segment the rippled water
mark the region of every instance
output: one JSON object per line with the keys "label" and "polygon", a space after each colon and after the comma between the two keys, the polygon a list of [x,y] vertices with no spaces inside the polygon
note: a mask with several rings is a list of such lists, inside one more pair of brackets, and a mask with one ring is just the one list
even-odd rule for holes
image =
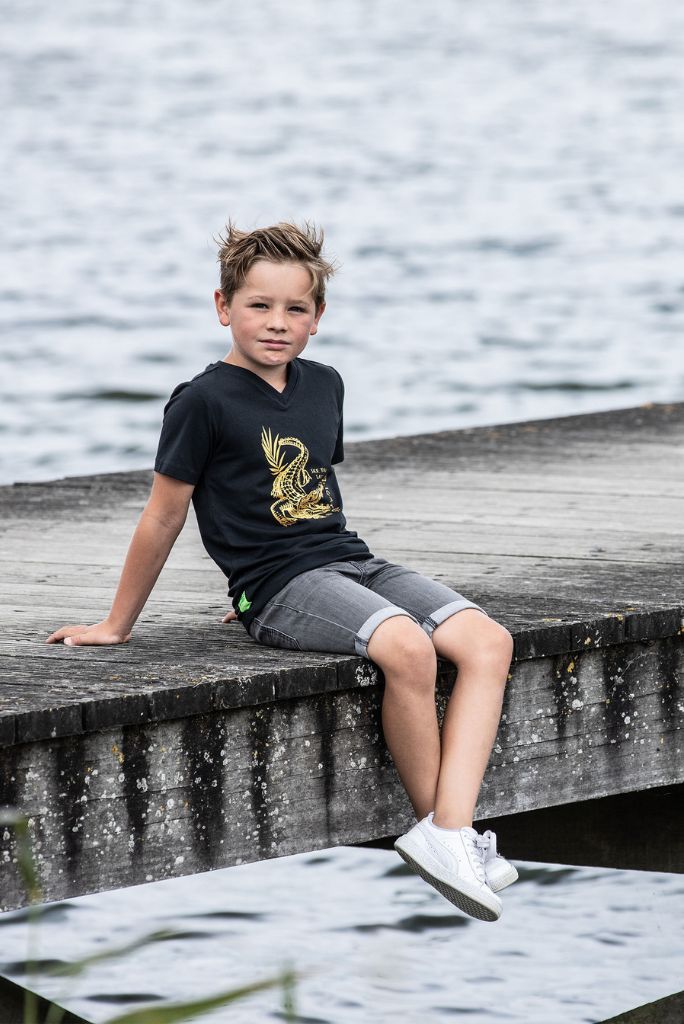
{"label": "rippled water", "polygon": [[672,0],[546,3],[501,0],[397,5],[389,0],[242,4],[71,0],[58,4],[25,0],[4,5],[0,68],[5,160],[1,186],[6,263],[0,283],[0,434],[0,481],[151,466],[165,400],[175,385],[229,351],[230,335],[216,323],[212,300],[216,271],[213,236],[231,215],[242,228],[307,216],[326,228],[328,249],[342,264],[329,289],[329,306],[306,355],[337,365],[347,382],[346,429],[351,440],[684,398],[684,281],[682,271],[684,128],[684,8]]}
{"label": "rippled water", "polygon": [[[137,938],[156,928],[182,928],[184,936],[137,951],[124,960],[92,968],[84,982],[71,982],[69,1007],[98,1023],[126,1009],[205,995],[274,975],[290,963],[304,975],[297,987],[296,1006],[301,1021],[310,1024],[412,1024],[463,1018],[473,1023],[516,1022],[523,1024],[591,1024],[676,989],[681,979],[681,919],[684,908],[684,879],[666,874],[519,864],[520,880],[502,893],[504,909],[499,921],[491,925],[465,917],[412,873],[392,851],[336,849],[77,899],[53,906],[40,928],[44,938],[37,955],[46,959],[68,959]],[[280,996],[267,992],[201,1018],[211,1024],[246,1024],[279,1019]],[[0,916],[0,959],[15,961],[25,939],[24,913]],[[65,988],[52,982],[39,990],[56,998]]]}
{"label": "rippled water", "polygon": [[[211,296],[216,283],[214,235],[230,215],[242,228],[307,217],[325,227],[328,252],[342,264],[329,286],[327,311],[305,355],[338,366],[346,381],[345,427],[352,440],[684,398],[684,190],[684,8],[672,0],[545,3],[522,0],[398,5],[385,0],[245,4],[66,0],[56,5],[27,0],[3,5],[0,74],[5,161],[0,181],[5,259],[0,286],[0,482],[152,466],[164,402],[174,386],[228,352],[230,339],[215,321]],[[51,908],[43,927],[45,958],[67,957],[165,925],[184,928],[187,937],[136,953],[128,962],[92,970],[72,1006],[97,1021],[138,1002],[188,997],[269,974],[288,957],[313,973],[298,989],[304,1019],[338,1024],[453,1019],[559,1024],[593,1021],[680,987],[682,881],[677,876],[524,865],[520,882],[504,893],[504,917],[493,927],[460,916],[389,853],[342,849],[74,900]],[[276,1020],[277,997],[267,993],[206,1021]],[[0,916],[0,958],[9,963],[23,955],[22,915]]]}

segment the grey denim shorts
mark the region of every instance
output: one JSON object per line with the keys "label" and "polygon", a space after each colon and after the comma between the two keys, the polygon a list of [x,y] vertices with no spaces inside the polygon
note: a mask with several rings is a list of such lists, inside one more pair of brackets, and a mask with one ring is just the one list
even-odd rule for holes
{"label": "grey denim shorts", "polygon": [[408,614],[430,637],[435,628],[450,616],[466,608],[484,609],[445,585],[403,565],[392,563],[380,556],[365,560],[334,562],[296,575],[270,600],[249,625],[249,635],[262,645],[293,650],[346,653],[368,658],[368,643],[375,628],[388,617]]}

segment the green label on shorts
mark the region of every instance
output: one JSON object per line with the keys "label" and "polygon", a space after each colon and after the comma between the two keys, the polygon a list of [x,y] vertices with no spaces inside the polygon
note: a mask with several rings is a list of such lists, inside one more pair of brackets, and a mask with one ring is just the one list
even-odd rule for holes
{"label": "green label on shorts", "polygon": [[238,606],[240,611],[243,612],[247,610],[251,607],[251,602],[247,598],[246,593],[244,590],[239,600],[239,604]]}

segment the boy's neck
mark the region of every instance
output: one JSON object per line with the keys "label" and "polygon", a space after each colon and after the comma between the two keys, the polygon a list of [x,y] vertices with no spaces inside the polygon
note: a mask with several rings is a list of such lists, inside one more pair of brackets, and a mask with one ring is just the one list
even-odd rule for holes
{"label": "boy's neck", "polygon": [[264,367],[255,368],[243,362],[232,357],[233,353],[232,352],[221,361],[232,365],[236,365],[249,370],[259,376],[270,385],[279,391],[284,390],[288,382],[290,370],[290,361],[283,367],[274,367],[270,374]]}

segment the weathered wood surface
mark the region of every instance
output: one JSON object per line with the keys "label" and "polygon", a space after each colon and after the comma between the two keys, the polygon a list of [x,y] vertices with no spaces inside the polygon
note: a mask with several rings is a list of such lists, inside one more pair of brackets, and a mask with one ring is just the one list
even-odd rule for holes
{"label": "weathered wood surface", "polygon": [[684,1019],[684,990],[640,1006],[605,1020],[600,1024],[681,1024]]}
{"label": "weathered wood surface", "polygon": [[[382,742],[379,714],[383,677],[368,660],[313,652],[287,652],[256,646],[240,624],[219,621],[228,607],[225,580],[204,552],[191,516],[128,645],[104,649],[45,645],[44,638],[63,622],[93,622],[107,614],[131,534],[149,491],[151,471],[0,487],[0,550],[4,628],[0,645],[0,743],[5,745],[0,782],[0,803],[17,804],[31,815],[46,900],[401,832],[411,820],[410,808]],[[516,655],[496,746],[483,785],[477,817],[492,817],[684,781],[681,747],[682,561],[684,404],[350,444],[338,470],[348,522],[378,555],[413,566],[471,596],[515,634]],[[1,906],[22,905],[11,837],[6,831]],[[439,704],[442,709],[455,679],[453,667],[440,661]]]}

